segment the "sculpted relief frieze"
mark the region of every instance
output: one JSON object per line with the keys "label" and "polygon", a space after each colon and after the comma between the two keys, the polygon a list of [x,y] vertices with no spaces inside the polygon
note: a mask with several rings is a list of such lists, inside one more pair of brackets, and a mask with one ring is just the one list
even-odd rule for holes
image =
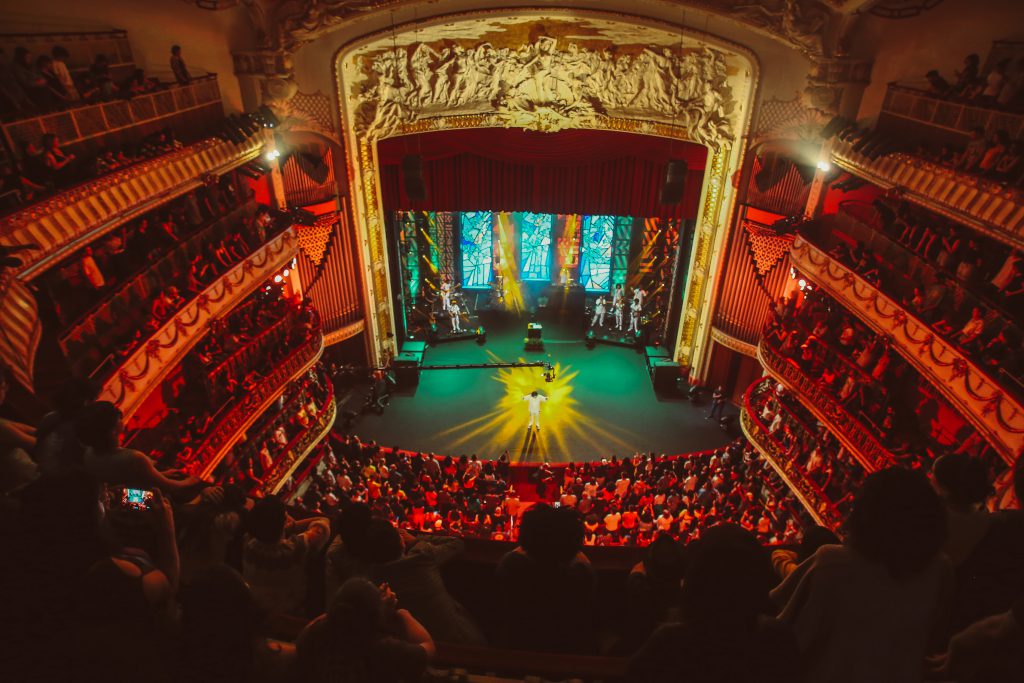
{"label": "sculpted relief frieze", "polygon": [[517,47],[496,47],[488,41],[468,46],[451,41],[413,43],[364,56],[362,81],[356,81],[354,123],[357,130],[372,138],[386,137],[405,125],[434,114],[488,113],[494,124],[546,131],[593,126],[598,115],[650,120],[673,121],[693,140],[719,150],[734,140],[732,116],[737,109],[723,52],[706,46],[683,49],[642,47],[634,50],[595,49],[543,35]]}

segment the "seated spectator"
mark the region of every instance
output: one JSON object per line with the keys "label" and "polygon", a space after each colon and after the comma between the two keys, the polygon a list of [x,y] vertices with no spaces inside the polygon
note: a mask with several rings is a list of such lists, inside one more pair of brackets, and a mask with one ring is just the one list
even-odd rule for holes
{"label": "seated spectator", "polygon": [[248,537],[245,542],[243,554],[243,574],[261,608],[271,613],[299,615],[306,613],[306,575],[308,559],[326,545],[330,532],[328,519],[313,517],[299,521],[289,520],[283,503],[278,498],[268,498],[258,502],[251,511],[247,520]]}
{"label": "seated spectator", "polygon": [[953,636],[946,651],[929,659],[929,680],[956,681],[960,683],[986,683],[994,681],[1024,680],[1024,595],[1021,595],[1009,611],[979,620]]}
{"label": "seated spectator", "polygon": [[631,653],[646,641],[655,628],[661,624],[677,621],[680,587],[685,565],[684,548],[668,534],[661,534],[646,549],[643,560],[633,567],[627,580],[626,588],[628,599],[626,617],[623,626],[623,640],[618,649]]}
{"label": "seated spectator", "polygon": [[483,645],[484,639],[469,613],[447,591],[441,576],[441,567],[464,550],[464,542],[456,537],[401,534],[388,520],[374,519],[367,526],[365,542],[361,547],[366,553],[360,558],[366,562],[369,576],[375,583],[389,586],[395,593],[398,599],[433,636],[444,642]]}
{"label": "seated spectator", "polygon": [[435,653],[435,645],[430,633],[405,609],[400,607],[393,593],[361,578],[351,578],[332,597],[327,611],[304,628],[297,640],[297,681],[344,681],[348,683],[415,683],[421,680],[428,661]]}
{"label": "seated spectator", "polygon": [[824,545],[808,560],[799,565],[771,594],[779,608],[781,622],[794,626],[810,682],[920,681],[924,656],[936,646],[935,637],[944,609],[944,597],[951,586],[951,567],[940,551],[946,537],[946,519],[937,495],[922,475],[897,467],[869,474],[859,492],[849,521],[848,545]]}
{"label": "seated spectator", "polygon": [[54,94],[50,89],[46,79],[32,59],[30,51],[24,47],[20,46],[15,49],[12,69],[15,77],[21,89],[32,102],[35,108],[44,111],[50,111],[57,105],[58,101]]}
{"label": "seated spectator", "polygon": [[84,467],[84,447],[75,434],[75,423],[82,411],[96,399],[99,393],[99,386],[90,380],[72,378],[59,388],[54,398],[54,410],[44,416],[40,422],[36,433],[37,441],[33,456],[44,474],[54,474]]}
{"label": "seated spectator", "polygon": [[263,617],[242,577],[234,570],[225,566],[213,566],[183,584],[180,597],[181,609],[181,637],[174,662],[175,679],[184,683],[258,683],[289,680],[288,675],[295,656],[295,645],[267,639],[259,634]]}
{"label": "seated spectator", "polygon": [[767,557],[753,536],[737,526],[724,524],[708,530],[691,548],[692,555],[684,573],[681,594],[682,622],[660,627],[631,659],[629,665],[631,680],[640,682],[683,681],[749,681],[789,683],[802,677],[796,638],[790,626],[771,619],[765,613],[770,607],[768,596],[773,578]]}
{"label": "seated spectator", "polygon": [[596,629],[593,599],[596,586],[596,577],[588,559],[581,552],[583,531],[577,514],[571,510],[536,503],[522,515],[518,547],[504,556],[497,566],[497,587],[503,601],[502,643],[511,648],[544,651],[585,653],[594,651]]}
{"label": "seated spectator", "polygon": [[80,177],[80,166],[76,162],[76,157],[73,153],[67,152],[61,149],[58,137],[52,133],[43,134],[41,144],[44,164],[49,174],[58,184],[62,185],[77,181]]}
{"label": "seated spectator", "polygon": [[957,164],[957,169],[967,172],[974,172],[985,156],[988,146],[984,133],[984,129],[980,126],[976,126],[969,131],[969,140]]}
{"label": "seated spectator", "polygon": [[115,88],[110,72],[109,61],[107,57],[103,54],[98,54],[94,59],[94,61],[89,70],[89,75],[97,90],[97,96],[101,99],[105,100],[110,98],[114,94]]}
{"label": "seated spectator", "polygon": [[980,57],[976,54],[972,53],[965,57],[962,68],[956,71],[956,80],[950,92],[951,95],[968,98],[970,97],[977,85],[979,76],[980,62]]}
{"label": "seated spectator", "polygon": [[950,85],[948,81],[940,75],[937,70],[931,70],[926,73],[926,78],[929,84],[929,93],[938,96],[944,96],[950,91]]}
{"label": "seated spectator", "polygon": [[157,470],[152,460],[139,451],[121,447],[123,428],[121,411],[112,403],[105,401],[98,401],[84,408],[79,414],[75,423],[75,432],[79,441],[86,447],[83,456],[83,465],[101,484],[116,485],[146,489],[158,489],[170,495],[191,498],[203,482],[193,477],[174,479]]}

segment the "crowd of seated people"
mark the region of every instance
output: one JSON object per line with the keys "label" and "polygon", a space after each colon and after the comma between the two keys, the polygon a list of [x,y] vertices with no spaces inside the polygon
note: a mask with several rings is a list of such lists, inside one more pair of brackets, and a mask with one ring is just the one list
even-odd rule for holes
{"label": "crowd of seated people", "polygon": [[797,305],[797,295],[782,300],[772,307],[762,340],[798,367],[804,374],[816,381],[851,415],[863,424],[899,462],[910,467],[926,467],[938,455],[954,449],[991,459],[994,467],[1000,461],[986,441],[950,407],[943,397],[905,361],[884,336],[877,335],[821,291],[807,288]]}
{"label": "crowd of seated people", "polygon": [[318,416],[325,409],[325,402],[329,394],[323,368],[318,365],[293,382],[277,401],[246,430],[245,434],[218,465],[212,476],[215,481],[239,485],[247,491],[258,490],[264,486],[275,462],[285,453],[286,449],[294,439],[315,424]]}
{"label": "crowd of seated people", "polygon": [[805,480],[812,482],[821,498],[828,504],[828,509],[818,510],[823,516],[845,518],[849,514],[854,494],[861,484],[865,475],[863,468],[830,431],[813,416],[800,401],[794,399],[781,383],[776,383],[770,390],[753,392],[750,407],[759,421],[778,445],[778,450],[789,464],[794,465]]}
{"label": "crowd of seated people", "polygon": [[0,172],[0,210],[15,209],[82,182],[111,173],[139,162],[171,152],[182,147],[171,128],[165,128],[133,142],[104,147],[93,153],[80,156],[62,147],[59,137],[53,133],[45,133],[38,141],[26,140],[20,144],[20,159],[11,160]]}
{"label": "crowd of seated people", "polygon": [[[81,371],[91,372],[107,358],[113,361],[107,372],[123,364],[143,343],[216,280],[252,254],[270,237],[286,228],[286,221],[274,221],[270,213],[260,207],[254,212],[241,205],[234,209],[223,204],[224,215],[203,226],[191,228],[191,237],[178,234],[191,223],[172,213],[141,219],[126,239],[118,232],[96,248],[86,248],[64,269],[54,271],[48,278],[58,290],[78,289],[66,297],[71,310],[56,304],[58,316],[75,321],[60,334],[66,351]],[[136,260],[123,256],[132,246],[146,255]],[[145,270],[125,277],[121,265],[127,263],[129,269],[143,266]],[[55,293],[51,300],[58,302],[66,299]],[[158,245],[154,251],[143,250],[150,244]]]}
{"label": "crowd of seated people", "polygon": [[175,78],[175,83],[163,83],[157,78],[146,75],[143,69],[134,68],[128,76],[117,79],[112,72],[110,59],[105,54],[97,54],[87,68],[69,68],[70,55],[66,47],[56,44],[48,54],[34,55],[28,47],[16,46],[9,60],[0,48],[0,119],[11,120],[119,99],[127,99],[165,89],[174,85],[187,85],[192,80],[186,67],[179,46],[174,46],[170,62]]}
{"label": "crowd of seated people", "polygon": [[[393,514],[374,501],[346,503],[332,516],[292,517],[279,498],[251,499],[237,486],[214,487],[158,469],[146,455],[121,445],[121,414],[110,403],[94,402],[86,386],[67,386],[55,400],[59,407],[36,425],[13,427],[4,419],[0,436],[5,477],[0,519],[6,540],[0,594],[8,615],[6,671],[41,680],[109,680],[122,671],[166,682],[329,680],[364,682],[420,680],[443,642],[566,654],[608,653],[627,658],[629,680],[832,682],[950,680],[969,682],[1020,680],[1024,639],[1024,511],[989,512],[984,504],[992,489],[983,463],[965,455],[948,455],[934,463],[931,482],[922,473],[895,467],[868,475],[856,493],[842,541],[818,528],[808,529],[800,545],[770,552],[749,529],[722,520],[684,543],[659,533],[623,583],[605,581],[586,553],[586,521],[576,508],[536,503],[521,514],[518,537],[478,586],[455,586],[461,593],[484,592],[494,601],[493,613],[475,612],[449,589],[446,568],[459,560],[466,542],[443,533],[417,534],[395,527]],[[273,616],[302,616],[306,625],[285,640],[272,639]],[[608,475],[659,464],[644,458],[592,466]],[[434,459],[401,456],[396,468],[433,469]],[[10,479],[13,452],[35,470]],[[148,503],[134,504],[125,486],[153,491]],[[362,468],[387,466],[389,453],[375,451]],[[1024,467],[1016,468],[1017,498],[1024,498]],[[619,595],[622,613],[607,608]]]}
{"label": "crowd of seated people", "polygon": [[[201,350],[194,348],[182,359],[180,375],[165,380],[166,411],[154,425],[148,421],[131,434],[130,441],[133,448],[145,452],[156,461],[169,464],[176,462],[181,466],[200,467],[194,461],[201,446],[217,427],[218,420],[242,400],[252,395],[259,382],[318,332],[319,324],[315,311],[307,302],[288,301],[288,308],[297,309],[299,314],[290,318],[293,322],[282,337],[256,337],[248,344],[246,353],[238,356],[238,360],[224,373],[216,386],[209,385],[201,358]],[[254,309],[245,309],[240,315],[256,316]]]}
{"label": "crowd of seated people", "polygon": [[[554,499],[560,507],[576,510],[585,522],[585,546],[648,545],[661,533],[683,541],[698,538],[702,530],[726,519],[750,531],[764,544],[791,543],[799,537],[804,515],[769,467],[745,441],[739,439],[724,450],[673,458],[639,453],[631,458],[558,466],[541,465],[531,475],[539,500]],[[509,539],[518,537],[517,517],[526,505],[510,481],[507,453],[496,461],[479,461],[476,456],[455,458],[400,451],[345,437],[326,455],[302,497],[302,507],[328,516],[352,501],[363,502],[404,529],[426,533],[451,533],[474,537]]]}
{"label": "crowd of seated people", "polygon": [[981,70],[981,61],[978,54],[972,53],[965,57],[960,69],[956,70],[951,80],[947,79],[935,69],[928,71],[925,75],[929,85],[928,92],[936,97],[991,108],[997,108],[1017,112],[1024,112],[1024,56],[1014,59],[1007,57],[996,62],[983,74]]}
{"label": "crowd of seated people", "polygon": [[907,277],[906,269],[898,267],[888,255],[871,251],[862,244],[836,240],[829,254],[907,308],[914,315],[992,375],[1005,374],[1017,381],[1017,390],[1024,390],[1024,336],[1021,332],[1021,305],[1024,301],[1024,257],[1019,250],[1011,249],[956,226],[932,221],[927,214],[912,211],[901,205],[894,209],[884,202],[876,202],[885,233],[895,242],[917,255],[927,264],[930,275],[923,272],[912,280]]}

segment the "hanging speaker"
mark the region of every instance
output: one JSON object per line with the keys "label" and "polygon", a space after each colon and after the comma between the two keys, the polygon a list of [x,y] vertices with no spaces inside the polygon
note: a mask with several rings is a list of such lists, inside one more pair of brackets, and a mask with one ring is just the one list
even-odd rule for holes
{"label": "hanging speaker", "polygon": [[688,168],[686,162],[682,160],[670,160],[667,165],[666,180],[661,192],[660,199],[660,204],[671,205],[677,204],[683,199],[685,188],[685,179]]}
{"label": "hanging speaker", "polygon": [[421,155],[406,155],[402,161],[402,171],[403,183],[406,196],[411,201],[418,202],[426,200],[426,189],[423,176],[423,161]]}

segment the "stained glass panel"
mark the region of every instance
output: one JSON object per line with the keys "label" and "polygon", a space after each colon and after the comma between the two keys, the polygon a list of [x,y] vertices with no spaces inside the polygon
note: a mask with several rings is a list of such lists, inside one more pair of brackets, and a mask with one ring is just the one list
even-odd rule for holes
{"label": "stained glass panel", "polygon": [[610,274],[611,268],[613,235],[615,224],[615,216],[584,216],[582,229],[580,271],[581,282],[586,290],[606,292],[610,290]]}
{"label": "stained glass panel", "polygon": [[461,214],[460,224],[461,240],[462,283],[464,288],[487,288],[492,280],[493,238],[493,213],[489,211],[482,212],[465,212]]}
{"label": "stained glass panel", "polygon": [[522,279],[526,281],[551,281],[551,249],[554,215],[525,212],[520,214]]}

